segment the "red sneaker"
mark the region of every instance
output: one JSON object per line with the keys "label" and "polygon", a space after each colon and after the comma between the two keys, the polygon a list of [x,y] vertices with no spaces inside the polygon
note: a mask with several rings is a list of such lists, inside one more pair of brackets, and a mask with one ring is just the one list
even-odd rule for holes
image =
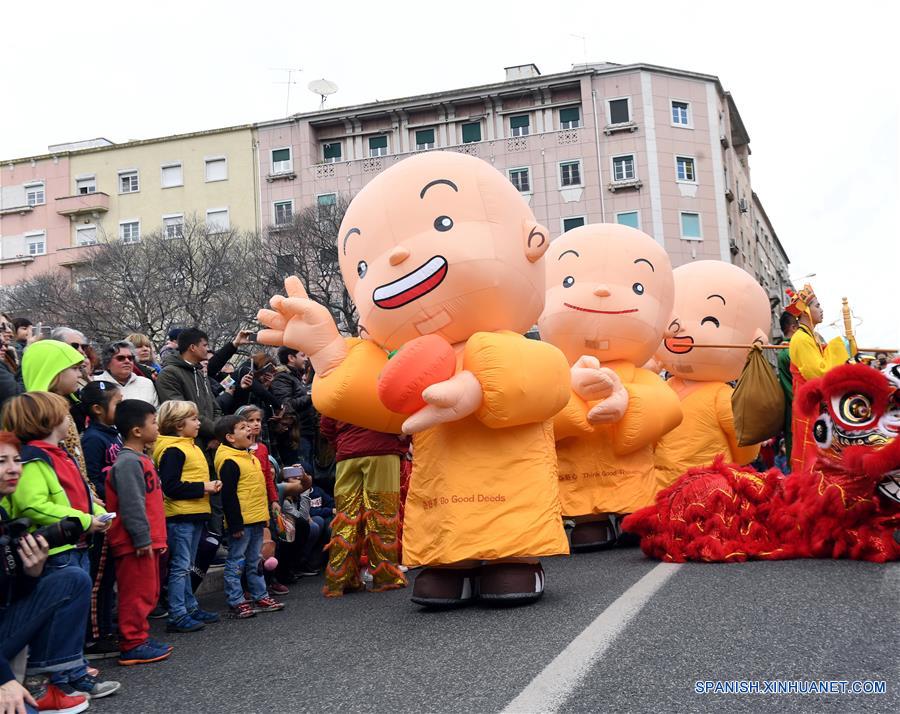
{"label": "red sneaker", "polygon": [[278,582],[273,581],[268,588],[270,595],[277,595],[281,596],[285,595],[289,593],[289,589],[284,585]]}
{"label": "red sneaker", "polygon": [[256,612],[249,602],[245,601],[234,606],[230,606],[232,617],[236,619],[247,619],[255,616]]}
{"label": "red sneaker", "polygon": [[252,606],[253,612],[273,612],[282,610],[286,606],[282,603],[277,601],[272,598],[267,596],[259,599]]}
{"label": "red sneaker", "polygon": [[89,709],[89,701],[85,695],[68,695],[52,684],[47,684],[43,690],[43,694],[38,696],[39,692],[31,692],[37,704],[38,711],[47,714],[77,714]]}

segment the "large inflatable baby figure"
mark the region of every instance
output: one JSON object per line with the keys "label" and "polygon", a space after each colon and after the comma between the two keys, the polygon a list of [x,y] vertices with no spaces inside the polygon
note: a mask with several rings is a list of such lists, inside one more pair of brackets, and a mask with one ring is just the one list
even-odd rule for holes
{"label": "large inflatable baby figure", "polygon": [[675,334],[663,341],[656,355],[657,360],[673,377],[666,383],[679,396],[684,416],[681,425],[664,436],[656,448],[657,489],[666,488],[691,467],[712,464],[718,454],[723,454],[727,462],[743,465],[753,461],[758,453],[758,445],[739,447],[735,431],[731,402],[733,388],[727,383],[739,377],[748,355],[748,348],[702,348],[693,345],[748,345],[754,342],[767,343],[770,321],[770,304],[766,292],[747,272],[732,264],[709,260],[685,264],[674,269],[675,297],[671,330]]}
{"label": "large inflatable baby figure", "polygon": [[546,306],[538,324],[543,339],[560,348],[572,366],[572,391],[567,406],[555,419],[562,512],[576,523],[571,535],[572,550],[584,550],[611,545],[617,540],[611,516],[621,517],[651,503],[655,494],[653,444],[682,421],[678,399],[657,374],[641,367],[650,359],[663,338],[671,316],[673,297],[672,266],[664,249],[649,236],[633,228],[615,224],[595,224],[573,229],[554,241],[546,257],[547,281]]}
{"label": "large inflatable baby figure", "polygon": [[[483,160],[455,153],[434,152],[405,159],[374,178],[351,202],[336,239],[344,282],[359,311],[359,339],[343,339],[327,309],[308,299],[297,278],[286,280],[287,297],[274,296],[271,310],[260,311],[260,320],[273,329],[260,333],[260,341],[291,346],[308,354],[316,371],[311,395],[318,411],[335,419],[383,432],[413,433],[414,464],[404,520],[403,561],[407,566],[425,566],[414,583],[412,601],[427,606],[461,605],[477,599],[530,602],[541,596],[545,580],[538,558],[569,552],[560,517],[552,420],[569,399],[569,365],[556,347],[521,336],[535,323],[544,305],[544,256],[550,237],[506,178]],[[359,586],[355,578],[342,584],[349,591]]]}

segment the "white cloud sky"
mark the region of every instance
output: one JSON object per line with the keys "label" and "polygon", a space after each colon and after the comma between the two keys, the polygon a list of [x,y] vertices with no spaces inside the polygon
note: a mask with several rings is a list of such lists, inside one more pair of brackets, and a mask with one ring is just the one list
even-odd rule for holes
{"label": "white cloud sky", "polygon": [[900,264],[900,232],[898,224],[898,43],[889,3],[861,0],[851,3],[781,2],[576,2],[455,0],[449,3],[376,3],[349,0],[339,3],[171,0],[131,3],[86,0],[80,3],[46,3],[37,15],[33,5],[2,3],[3,51],[0,158],[42,154],[49,144],[102,136],[122,141],[276,118],[285,114],[286,74],[272,68],[302,67],[291,90],[290,112],[315,110],[319,100],[305,88],[311,80],[326,76],[341,87],[330,107],[503,80],[503,66],[535,62],[546,75],[584,61],[645,62],[717,75],[734,96],[751,137],[751,179],[792,262],[792,277],[816,273],[813,283],[826,310],[826,323],[840,317],[840,298],[845,294],[864,322],[858,329],[859,344],[900,348],[900,328],[894,291]]}

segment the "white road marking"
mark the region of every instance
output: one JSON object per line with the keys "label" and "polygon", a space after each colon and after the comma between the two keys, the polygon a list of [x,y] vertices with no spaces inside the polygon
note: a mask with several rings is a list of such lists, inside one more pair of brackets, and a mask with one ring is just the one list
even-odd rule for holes
{"label": "white road marking", "polygon": [[503,710],[503,714],[522,714],[551,713],[559,710],[594,664],[606,651],[631,621],[659,589],[682,565],[673,563],[660,563],[626,591],[599,615]]}

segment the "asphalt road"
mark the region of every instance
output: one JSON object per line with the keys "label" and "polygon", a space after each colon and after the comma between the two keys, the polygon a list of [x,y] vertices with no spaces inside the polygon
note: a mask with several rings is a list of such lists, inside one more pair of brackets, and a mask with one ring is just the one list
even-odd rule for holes
{"label": "asphalt road", "polygon": [[[520,609],[469,609],[437,613],[423,611],[408,601],[408,591],[349,595],[340,600],[325,600],[319,593],[321,579],[304,579],[290,589],[285,610],[244,621],[226,620],[195,634],[165,635],[160,621],[154,621],[154,636],[175,645],[173,657],[165,663],[121,669],[111,659],[100,663],[104,676],[124,683],[118,694],[96,702],[91,711],[132,713],[411,712],[499,712],[524,692],[541,689],[541,672],[554,661],[562,673],[578,671],[578,653],[569,659],[570,644],[591,626],[590,633],[624,606],[633,616],[621,632],[599,633],[605,649],[556,700],[560,712],[688,712],[723,711],[900,712],[900,563],[884,566],[844,561],[801,561],[720,565],[687,564],[677,569],[639,608],[629,598],[658,564],[644,559],[637,548],[546,560],[548,591],[540,603]],[[823,680],[886,680],[886,693],[881,695],[735,695],[694,693],[697,680]],[[207,608],[225,608],[221,595],[210,595],[204,603]]]}

